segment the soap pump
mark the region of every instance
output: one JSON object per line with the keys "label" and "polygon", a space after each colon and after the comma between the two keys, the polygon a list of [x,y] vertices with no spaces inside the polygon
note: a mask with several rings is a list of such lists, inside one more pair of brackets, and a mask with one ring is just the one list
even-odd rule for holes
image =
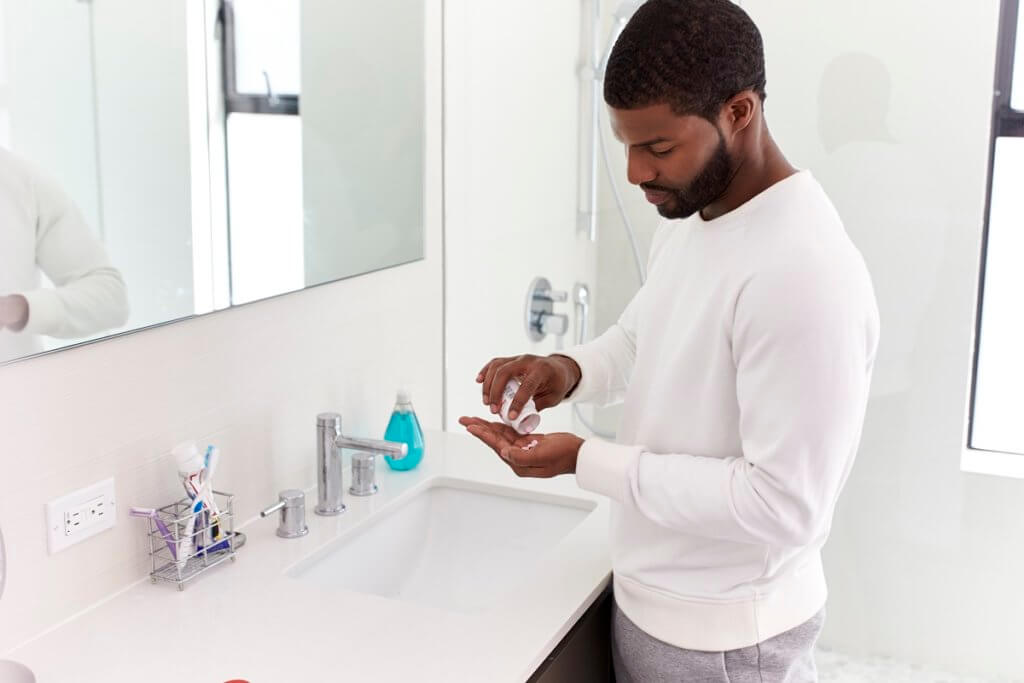
{"label": "soap pump", "polygon": [[403,389],[398,392],[394,409],[386,430],[384,439],[388,441],[406,443],[408,447],[408,453],[404,458],[396,459],[384,454],[385,461],[391,469],[401,471],[410,470],[416,467],[422,459],[424,450],[424,440],[422,430],[412,404],[409,392]]}

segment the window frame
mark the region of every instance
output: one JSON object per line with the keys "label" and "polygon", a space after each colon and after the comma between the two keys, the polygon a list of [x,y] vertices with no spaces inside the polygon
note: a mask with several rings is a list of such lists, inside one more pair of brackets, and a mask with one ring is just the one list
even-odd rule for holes
{"label": "window frame", "polygon": [[1022,0],[1002,0],[1000,7],[991,127],[985,199],[985,211],[982,232],[971,368],[971,376],[964,452],[961,460],[962,470],[1024,478],[1024,453],[1009,452],[978,448],[973,445],[978,376],[984,303],[996,145],[999,138],[1024,137],[1024,112],[1011,108],[1011,97],[1019,13],[1023,11]]}
{"label": "window frame", "polygon": [[221,43],[222,49],[221,62],[223,71],[222,75],[225,109],[225,117],[232,113],[247,113],[281,115],[299,115],[299,96],[288,94],[277,95],[269,90],[264,96],[238,92],[236,80],[236,50],[235,37],[236,27],[234,13],[233,0],[221,0],[218,21],[222,38]]}

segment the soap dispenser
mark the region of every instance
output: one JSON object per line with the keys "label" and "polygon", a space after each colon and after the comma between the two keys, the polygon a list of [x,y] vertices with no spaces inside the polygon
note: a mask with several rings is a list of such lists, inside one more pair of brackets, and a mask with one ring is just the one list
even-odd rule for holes
{"label": "soap dispenser", "polygon": [[424,442],[423,433],[417,417],[414,411],[409,392],[405,390],[400,390],[397,395],[396,403],[385,433],[384,439],[388,441],[406,443],[408,447],[408,453],[404,458],[396,459],[388,455],[383,456],[385,460],[391,469],[401,471],[410,470],[416,467],[423,458]]}

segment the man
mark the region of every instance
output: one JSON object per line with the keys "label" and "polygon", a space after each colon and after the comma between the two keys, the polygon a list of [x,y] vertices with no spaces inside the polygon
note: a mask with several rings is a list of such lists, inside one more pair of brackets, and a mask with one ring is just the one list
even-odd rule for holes
{"label": "man", "polygon": [[546,477],[574,472],[579,486],[611,498],[611,543],[614,575],[613,658],[618,681],[801,682],[817,680],[812,649],[824,622],[826,587],[820,556],[838,496],[850,470],[859,441],[879,334],[878,314],[869,274],[822,188],[808,172],[795,170],[773,141],[764,120],[765,76],[762,39],[751,19],[729,0],[648,0],[629,22],[610,55],[604,92],[615,134],[627,149],[629,182],[640,186],[664,218],[649,252],[649,278],[614,326],[597,339],[560,355],[493,359],[479,373],[484,402],[496,413],[503,387],[512,376],[522,380],[510,417],[532,396],[541,410],[566,400],[606,402],[625,399],[617,443],[562,434],[520,436],[501,423],[461,417],[469,432],[494,449],[518,475]]}
{"label": "man", "polygon": [[[111,265],[102,243],[93,236],[77,208],[54,181],[5,149],[0,148],[0,363],[44,350],[40,334],[65,339],[89,336],[124,325],[129,312],[125,286],[121,273]],[[53,287],[42,287],[42,273],[53,283]]]}

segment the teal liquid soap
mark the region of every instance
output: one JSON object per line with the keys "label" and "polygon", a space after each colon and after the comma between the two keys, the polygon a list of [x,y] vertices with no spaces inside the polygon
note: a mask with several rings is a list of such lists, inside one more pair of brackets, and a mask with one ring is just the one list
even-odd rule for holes
{"label": "teal liquid soap", "polygon": [[422,461],[424,450],[424,442],[423,433],[411,402],[401,391],[383,438],[388,441],[407,443],[409,453],[403,458],[397,459],[385,454],[384,459],[392,470],[405,471],[415,468]]}

